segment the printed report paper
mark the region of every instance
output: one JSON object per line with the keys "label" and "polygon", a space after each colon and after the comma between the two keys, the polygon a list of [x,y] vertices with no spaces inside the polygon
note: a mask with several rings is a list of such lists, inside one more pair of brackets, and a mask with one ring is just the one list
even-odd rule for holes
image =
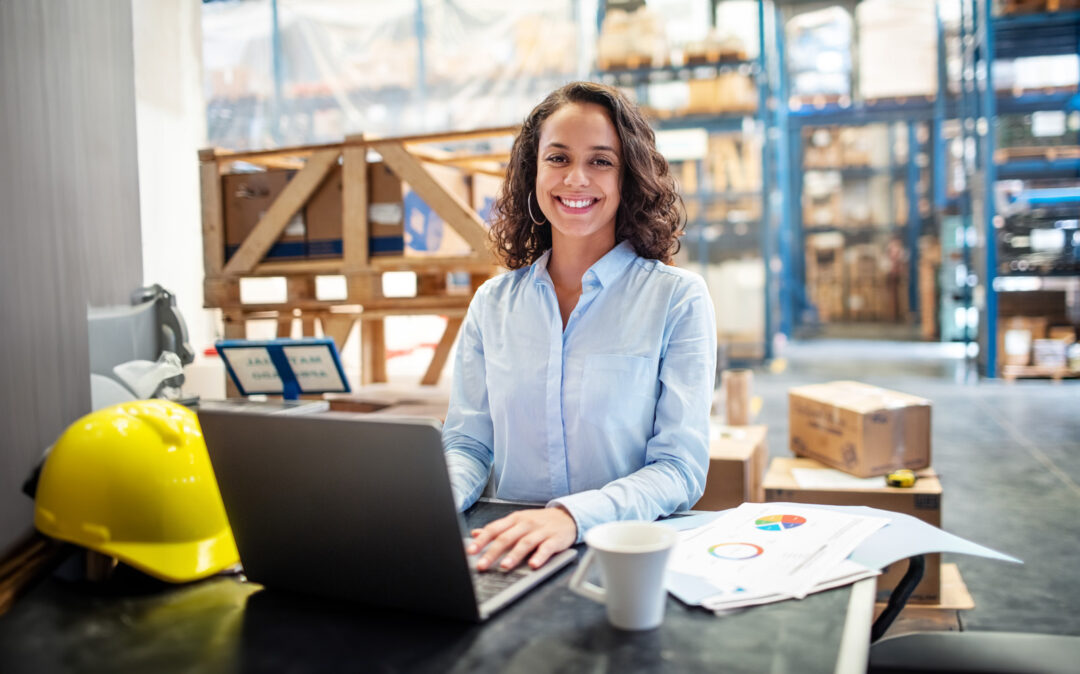
{"label": "printed report paper", "polygon": [[699,578],[718,590],[716,595],[742,599],[757,596],[803,597],[821,583],[836,578],[837,568],[860,543],[888,522],[884,518],[802,507],[794,504],[745,503],[699,528],[683,532],[669,562],[669,572]]}

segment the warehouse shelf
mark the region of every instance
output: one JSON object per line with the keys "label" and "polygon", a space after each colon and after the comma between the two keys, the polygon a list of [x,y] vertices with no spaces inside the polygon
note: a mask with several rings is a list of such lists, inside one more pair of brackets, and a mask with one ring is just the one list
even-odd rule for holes
{"label": "warehouse shelf", "polygon": [[[899,237],[907,251],[907,285],[904,299],[913,314],[920,311],[920,295],[918,291],[919,237],[926,231],[933,231],[936,224],[921,205],[945,201],[944,168],[946,155],[941,138],[941,123],[958,105],[958,97],[945,94],[943,31],[938,20],[938,88],[935,94],[861,100],[858,95],[790,95],[791,81],[786,63],[787,39],[785,22],[789,7],[803,5],[816,10],[823,5],[786,0],[768,2],[773,17],[768,38],[772,47],[770,58],[776,61],[774,93],[779,102],[770,118],[770,134],[779,138],[775,151],[778,173],[780,216],[778,247],[782,270],[780,279],[781,331],[790,336],[820,315],[807,293],[806,237],[829,232],[842,233],[846,245],[883,242]],[[874,226],[817,227],[803,222],[803,194],[806,174],[839,171],[842,184],[888,177],[887,213],[895,213],[894,186],[903,183],[907,225],[887,221]],[[888,161],[872,166],[846,164],[822,166],[804,163],[804,130],[819,127],[851,128],[885,124],[888,128]],[[894,140],[906,135],[907,157],[894,155]],[[858,1],[846,4],[851,9]]]}
{"label": "warehouse shelf", "polygon": [[720,73],[733,72],[755,75],[761,70],[758,60],[734,60],[730,61],[709,62],[678,66],[674,65],[620,69],[596,70],[593,75],[600,81],[613,86],[630,87],[646,84],[656,84],[668,82],[686,82],[697,79],[713,79]]}
{"label": "warehouse shelf", "polygon": [[846,105],[834,102],[818,106],[811,103],[793,105],[789,103],[790,114],[793,123],[812,126],[827,125],[860,125],[901,121],[934,119],[935,113],[935,98],[911,97],[900,99],[885,99],[877,101],[856,101]]}
{"label": "warehouse shelf", "polygon": [[659,118],[653,117],[652,121],[654,127],[660,130],[672,130],[700,128],[712,133],[718,133],[739,132],[744,130],[747,119],[754,119],[757,113],[733,113],[717,112],[719,113],[678,115],[673,114],[669,117]]}
{"label": "warehouse shelf", "polygon": [[1009,95],[998,91],[996,99],[996,108],[999,114],[1027,114],[1033,112],[1052,110],[1063,110],[1080,102],[1078,91],[1072,88],[1066,89],[1046,91],[1037,90],[1033,91],[1024,91],[1017,95]]}
{"label": "warehouse shelf", "polygon": [[881,167],[873,166],[831,166],[827,167],[815,166],[804,166],[803,170],[806,172],[833,172],[840,173],[842,177],[856,179],[868,178],[876,175],[903,174],[908,170],[905,164],[895,164],[892,166]]}
{"label": "warehouse shelf", "polygon": [[996,171],[998,179],[1047,178],[1065,178],[1080,177],[1080,158],[1067,158],[1063,159],[1045,159],[1017,160],[996,164]]}
{"label": "warehouse shelf", "polygon": [[[1012,95],[991,89],[995,60],[1042,56],[1080,55],[1080,11],[994,16],[990,0],[964,0],[963,7],[969,18],[971,45],[965,56],[963,89],[975,95],[966,101],[965,127],[978,129],[978,119],[996,119],[998,114],[1027,114],[1042,111],[1078,110],[1080,99],[1074,87],[1065,87],[1050,91],[1031,91]],[[1049,149],[1040,157],[1038,148],[1026,152],[1034,155],[1008,159],[1008,152],[995,152],[996,135],[988,130],[971,136],[978,143],[977,166],[970,174],[982,197],[982,213],[975,213],[969,207],[967,214],[982,230],[985,247],[978,261],[982,267],[980,283],[984,289],[984,320],[980,321],[980,353],[984,375],[994,377],[999,375],[998,294],[1060,288],[1076,289],[1076,273],[1071,270],[1055,270],[1056,261],[1039,260],[1039,274],[1015,268],[1002,275],[998,262],[999,248],[998,231],[1002,225],[1002,217],[996,211],[996,192],[998,181],[1008,179],[1040,180],[1080,178],[1080,158],[1071,148]],[[1074,202],[1074,191],[1032,193],[1039,208],[1062,203],[1067,210]],[[1003,266],[1012,268],[1015,259]]]}

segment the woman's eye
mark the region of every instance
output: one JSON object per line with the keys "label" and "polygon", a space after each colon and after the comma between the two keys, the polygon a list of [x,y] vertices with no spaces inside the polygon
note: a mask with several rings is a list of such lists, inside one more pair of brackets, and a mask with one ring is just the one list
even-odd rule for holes
{"label": "woman's eye", "polygon": [[547,161],[557,163],[561,163],[565,161],[565,157],[561,155],[552,155],[547,158]]}
{"label": "woman's eye", "polygon": [[615,164],[611,160],[602,157],[595,160],[593,162],[602,166],[612,166]]}

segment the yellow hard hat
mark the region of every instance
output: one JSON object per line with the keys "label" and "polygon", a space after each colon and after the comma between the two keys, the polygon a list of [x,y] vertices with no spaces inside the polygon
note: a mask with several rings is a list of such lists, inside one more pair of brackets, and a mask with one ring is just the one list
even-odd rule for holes
{"label": "yellow hard hat", "polygon": [[209,576],[238,563],[239,558],[196,414],[184,406],[165,400],[145,400],[122,403],[96,411],[74,422],[57,440],[44,464],[35,498],[35,527],[44,534],[112,556],[152,576],[171,582],[185,582]]}

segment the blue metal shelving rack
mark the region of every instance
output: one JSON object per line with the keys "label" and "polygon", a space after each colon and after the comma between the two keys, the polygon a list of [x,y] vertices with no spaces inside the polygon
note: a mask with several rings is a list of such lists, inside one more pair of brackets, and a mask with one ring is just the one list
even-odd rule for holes
{"label": "blue metal shelving rack", "polygon": [[1003,179],[1080,178],[1080,159],[1066,158],[995,162],[995,135],[991,124],[984,120],[994,120],[997,114],[1026,113],[1047,110],[1080,109],[1080,95],[1073,91],[1023,94],[1018,96],[998,95],[993,84],[994,59],[1075,54],[1080,58],[1080,11],[1001,16],[993,16],[991,0],[963,0],[964,15],[970,18],[973,29],[971,77],[964,80],[964,90],[972,89],[975,114],[964,117],[973,122],[977,133],[978,167],[975,173],[981,180],[983,216],[977,222],[982,226],[985,245],[981,283],[985,293],[984,316],[980,333],[980,353],[985,376],[995,377],[998,370],[997,336],[998,302],[994,190],[996,182]]}
{"label": "blue metal shelving rack", "polygon": [[[938,90],[935,98],[916,97],[870,103],[855,100],[844,103],[807,104],[793,109],[790,105],[790,85],[787,73],[783,8],[805,4],[820,8],[823,4],[797,0],[760,0],[762,11],[770,20],[761,24],[770,48],[769,69],[775,94],[767,135],[775,140],[773,149],[777,170],[776,182],[781,192],[776,199],[781,215],[775,236],[781,271],[777,280],[780,309],[779,331],[790,337],[801,324],[811,307],[805,292],[805,265],[803,251],[807,231],[802,222],[801,196],[803,187],[802,146],[803,129],[814,126],[862,126],[878,123],[905,123],[908,142],[908,158],[906,164],[896,165],[890,160],[890,166],[883,170],[906,178],[908,210],[904,238],[910,254],[909,268],[915,270],[918,263],[918,238],[923,229],[917,190],[921,168],[918,163],[920,145],[917,141],[917,124],[926,123],[930,125],[929,158],[933,181],[933,197],[936,204],[945,202],[945,153],[941,127],[946,116],[944,43],[941,25],[938,20]],[[909,272],[908,296],[911,309],[918,310],[917,276]],[[871,169],[844,169],[847,174],[869,173]],[[847,0],[843,5],[852,10],[859,0]]]}

